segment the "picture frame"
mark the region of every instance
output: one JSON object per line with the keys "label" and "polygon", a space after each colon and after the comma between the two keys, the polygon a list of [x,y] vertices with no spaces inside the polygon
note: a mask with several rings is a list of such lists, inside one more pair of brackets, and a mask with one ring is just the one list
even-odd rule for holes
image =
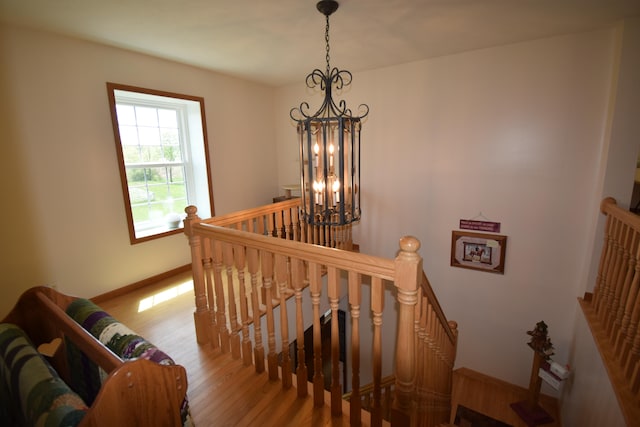
{"label": "picture frame", "polygon": [[506,250],[507,236],[504,235],[480,233],[452,230],[451,257],[451,266],[495,273],[504,274]]}

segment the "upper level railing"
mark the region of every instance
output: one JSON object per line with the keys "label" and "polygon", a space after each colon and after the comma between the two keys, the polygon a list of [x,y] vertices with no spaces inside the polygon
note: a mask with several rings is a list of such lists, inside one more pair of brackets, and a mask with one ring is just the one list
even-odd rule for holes
{"label": "upper level railing", "polygon": [[628,426],[636,425],[640,419],[640,217],[618,206],[613,198],[605,198],[601,204],[601,212],[607,216],[600,263],[593,294],[587,293],[580,302],[607,370]]}
{"label": "upper level railing", "polygon": [[[395,260],[305,243],[307,236],[316,238],[298,219],[299,198],[206,220],[199,219],[195,206],[188,207],[184,230],[190,241],[196,306],[194,317],[198,343],[209,343],[256,367],[257,372],[267,371],[271,380],[281,379],[284,388],[291,387],[295,372],[298,395],[307,395],[307,372],[312,370],[312,392],[315,405],[324,405],[325,392],[320,316],[327,311],[331,313],[330,386],[330,403],[332,415],[342,414],[342,387],[339,361],[341,352],[338,310],[342,301],[347,302],[350,333],[344,344],[350,354],[351,387],[355,396],[349,406],[351,425],[359,425],[361,413],[360,400],[357,396],[362,376],[372,379],[371,425],[382,423],[382,394],[383,360],[395,360],[395,381],[391,420],[393,425],[407,425],[413,419],[422,419],[427,427],[449,421],[452,376],[457,336],[454,322],[448,323],[422,271],[422,260],[417,252],[421,244],[413,237],[400,238],[400,249]],[[384,305],[397,303],[397,318],[390,319],[383,316]],[[304,331],[309,324],[313,327],[312,348],[305,348]],[[383,322],[396,327],[393,336],[383,336]],[[297,353],[290,355],[290,343],[296,342]],[[311,366],[306,366],[307,352],[313,353]],[[363,360],[372,362],[365,373]],[[394,296],[392,301],[385,301],[389,292]],[[370,325],[360,325],[371,318]]]}

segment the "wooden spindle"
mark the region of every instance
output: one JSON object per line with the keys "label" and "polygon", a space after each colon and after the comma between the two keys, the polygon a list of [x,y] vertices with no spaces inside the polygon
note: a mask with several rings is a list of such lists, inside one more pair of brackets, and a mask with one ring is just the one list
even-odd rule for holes
{"label": "wooden spindle", "polygon": [[[637,329],[638,319],[640,316],[640,262],[636,259],[634,274],[625,306],[620,329],[619,330],[615,340],[615,350],[614,354],[618,354],[618,360],[624,363],[631,347],[634,333]],[[640,247],[637,256],[640,256]]]}
{"label": "wooden spindle", "polygon": [[[377,277],[372,277],[371,282],[371,307],[373,327],[372,361],[373,369],[373,400],[371,410],[371,426],[381,426],[382,422],[381,403],[381,389],[382,367],[382,314],[384,306],[384,287],[381,279]],[[414,326],[412,321],[411,327]]]}
{"label": "wooden spindle", "polygon": [[306,397],[308,393],[307,390],[307,378],[308,376],[306,362],[306,357],[304,343],[304,319],[302,302],[302,293],[304,285],[304,279],[305,275],[303,262],[299,259],[291,259],[292,279],[292,283],[295,294],[296,312],[296,332],[297,354],[297,367],[296,371],[297,387],[297,392],[299,397]]}
{"label": "wooden spindle", "polygon": [[239,333],[240,327],[238,322],[236,296],[235,294],[236,286],[234,278],[234,263],[233,246],[228,243],[224,243],[222,246],[224,268],[227,276],[227,293],[228,299],[227,304],[229,317],[230,335],[230,348],[233,360],[241,358],[240,339]]}
{"label": "wooden spindle", "polygon": [[206,238],[203,238],[203,249],[204,257],[203,261],[204,273],[204,278],[206,286],[207,298],[209,309],[209,318],[208,322],[209,340],[214,350],[220,347],[220,338],[219,329],[217,325],[217,311],[215,305],[215,293],[214,276],[211,243],[210,239]]}
{"label": "wooden spindle", "polygon": [[278,380],[279,375],[278,370],[278,356],[276,352],[275,327],[274,319],[272,283],[273,283],[273,253],[262,250],[260,254],[261,264],[261,269],[263,284],[263,288],[265,292],[266,319],[267,329],[267,365],[270,380]]}
{"label": "wooden spindle", "polygon": [[249,304],[247,296],[245,277],[245,270],[246,266],[245,261],[245,248],[240,245],[234,245],[233,249],[235,265],[238,277],[238,282],[240,306],[240,311],[242,334],[242,350],[243,364],[248,367],[252,362],[252,343],[250,338],[249,327],[251,323],[251,320],[249,316],[248,306]]}
{"label": "wooden spindle", "polygon": [[626,372],[630,360],[635,339],[640,333],[640,292],[637,296],[631,313],[628,331],[623,340],[620,361]]}
{"label": "wooden spindle", "polygon": [[351,355],[352,375],[351,379],[352,393],[352,397],[350,407],[350,421],[353,426],[360,426],[361,422],[361,400],[359,388],[360,388],[360,318],[361,290],[362,284],[361,275],[353,271],[349,271],[348,276],[348,298],[350,306],[351,324]]}
{"label": "wooden spindle", "polygon": [[620,276],[624,277],[626,275],[625,248],[626,239],[629,234],[629,227],[625,224],[621,223],[619,229],[619,233],[616,237],[614,265],[612,273],[610,277],[609,290],[609,295],[606,309],[601,318],[603,325],[607,328],[610,319],[617,309],[616,304],[619,300],[623,280]]}
{"label": "wooden spindle", "polygon": [[603,321],[607,311],[610,306],[613,290],[613,284],[612,282],[617,263],[617,259],[619,255],[618,248],[618,237],[623,224],[616,218],[612,218],[612,231],[609,240],[608,251],[608,258],[605,265],[606,267],[606,272],[603,272],[604,276],[601,291],[601,300],[596,312],[600,320]]}
{"label": "wooden spindle", "polygon": [[612,256],[613,248],[613,239],[612,235],[615,222],[613,217],[609,215],[606,220],[603,247],[601,254],[600,263],[596,279],[596,284],[594,288],[594,298],[593,302],[596,313],[600,311],[604,300],[608,291],[607,286],[606,279],[610,265],[610,260]]}
{"label": "wooden spindle", "polygon": [[327,268],[328,284],[328,295],[331,312],[331,366],[332,370],[331,389],[331,412],[334,417],[342,415],[342,386],[340,382],[340,343],[339,320],[338,307],[339,309],[339,282],[340,278],[338,269],[334,267]]}
{"label": "wooden spindle", "polygon": [[322,340],[321,335],[320,312],[321,280],[321,267],[318,263],[309,262],[309,269],[310,290],[313,313],[313,358],[314,362],[313,383],[313,390],[314,406],[321,407],[324,405],[324,379],[322,361]]}
{"label": "wooden spindle", "polygon": [[222,353],[226,353],[230,351],[230,340],[229,331],[227,330],[226,307],[224,291],[224,285],[222,279],[223,258],[222,253],[222,243],[219,241],[213,241],[212,244],[213,271],[216,302],[216,322],[220,339],[220,346]]}
{"label": "wooden spindle", "polygon": [[[631,288],[633,277],[635,273],[636,261],[636,255],[638,247],[638,233],[629,227],[629,234],[624,254],[624,277],[620,277],[622,284],[619,289],[614,298],[614,310],[611,314],[608,325],[606,325],[607,334],[611,339],[612,344],[615,343],[615,337],[618,333],[621,327],[625,309]],[[623,276],[622,271],[620,276]]]}
{"label": "wooden spindle", "polygon": [[292,383],[292,373],[291,360],[289,350],[289,335],[287,306],[286,302],[288,294],[288,284],[289,272],[287,267],[288,259],[283,255],[276,254],[275,257],[275,277],[277,285],[279,289],[280,301],[279,307],[280,315],[281,340],[282,366],[282,381],[283,389],[287,389],[291,387]]}
{"label": "wooden spindle", "polygon": [[252,315],[254,330],[254,361],[257,373],[262,373],[265,369],[265,354],[262,340],[261,323],[261,312],[259,300],[258,282],[259,262],[259,257],[257,249],[252,248],[248,248],[246,253],[248,264],[248,268],[251,280],[251,289]]}

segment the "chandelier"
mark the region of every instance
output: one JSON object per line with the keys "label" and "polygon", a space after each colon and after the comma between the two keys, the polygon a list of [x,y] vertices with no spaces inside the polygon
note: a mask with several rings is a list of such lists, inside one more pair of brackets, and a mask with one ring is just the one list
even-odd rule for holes
{"label": "chandelier", "polygon": [[319,87],[324,93],[324,99],[317,112],[310,114],[308,102],[302,102],[300,106],[291,110],[290,117],[297,122],[297,129],[300,158],[300,170],[302,205],[302,217],[307,224],[315,226],[325,226],[330,234],[332,229],[350,224],[359,220],[361,216],[360,203],[360,142],[361,120],[367,116],[369,109],[365,103],[359,106],[360,116],[353,115],[343,99],[336,103],[332,96],[332,90],[340,91],[351,83],[352,75],[349,71],[330,67],[329,16],[338,9],[338,2],[331,0],[318,1],[316,8],[326,17],[325,39],[326,43],[326,70],[315,69],[306,78],[307,87],[313,89]]}

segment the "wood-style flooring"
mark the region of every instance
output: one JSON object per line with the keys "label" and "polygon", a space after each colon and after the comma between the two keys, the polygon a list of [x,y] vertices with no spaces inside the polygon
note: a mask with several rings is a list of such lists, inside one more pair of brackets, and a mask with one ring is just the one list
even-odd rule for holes
{"label": "wood-style flooring", "polygon": [[[527,400],[528,390],[523,388],[500,380],[466,368],[460,368],[454,371],[452,403],[452,423],[454,419],[458,403],[472,410],[483,414],[514,427],[529,427],[510,406],[510,404]],[[561,427],[557,399],[545,395],[541,395],[538,403],[555,421],[541,425],[545,427]]]}
{"label": "wood-style flooring", "polygon": [[[299,399],[295,388],[283,390],[280,381],[269,381],[266,373],[256,374],[253,366],[243,366],[241,360],[233,360],[229,354],[223,354],[207,345],[199,346],[196,341],[193,319],[194,301],[190,271],[106,300],[102,298],[96,301],[103,309],[167,353],[179,364],[186,368],[188,375],[188,397],[193,419],[196,427],[219,426],[349,426],[349,420],[347,414],[340,418],[331,418],[328,397],[324,408],[314,408],[312,398]],[[526,399],[526,390],[503,382],[467,369],[457,369],[454,375],[454,389],[452,401],[452,420],[458,403],[516,427],[527,426],[508,405]],[[540,404],[558,420],[557,401],[543,396]],[[559,427],[561,423],[555,422],[544,426]],[[368,425],[365,413],[362,425]]]}

